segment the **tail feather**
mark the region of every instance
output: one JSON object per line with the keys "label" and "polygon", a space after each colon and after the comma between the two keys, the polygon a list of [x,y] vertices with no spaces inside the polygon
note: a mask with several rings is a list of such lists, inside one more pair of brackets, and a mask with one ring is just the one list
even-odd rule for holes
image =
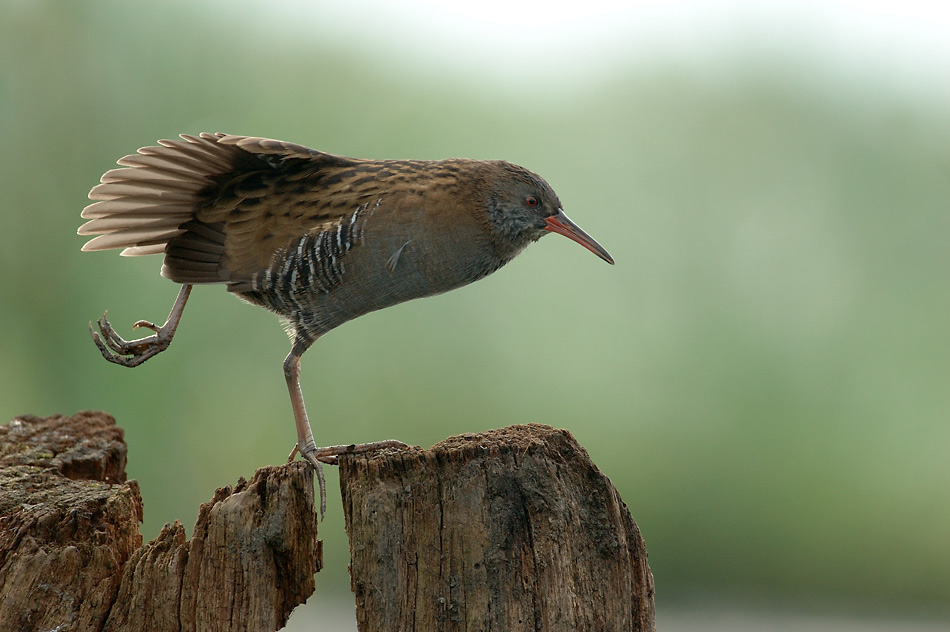
{"label": "tail feather", "polygon": [[86,223],[77,232],[81,235],[95,235],[112,233],[131,228],[152,228],[156,229],[167,228],[178,228],[182,222],[177,216],[155,213],[136,213],[134,214],[115,214],[102,217]]}
{"label": "tail feather", "polygon": [[132,179],[115,182],[106,182],[98,185],[91,190],[89,196],[93,199],[106,201],[110,200],[136,196],[153,196],[156,201],[186,203],[195,201],[195,193],[206,187],[208,183],[196,183],[189,186],[178,182],[162,182],[144,179],[138,174],[134,174]]}
{"label": "tail feather", "polygon": [[90,240],[82,247],[82,251],[89,251],[104,250],[134,246],[141,246],[164,243],[183,232],[177,228],[156,229],[147,227],[145,228],[131,228],[103,234]]}
{"label": "tail feather", "polygon": [[165,247],[165,243],[153,244],[155,245],[126,248],[120,252],[120,256],[141,256],[157,254],[163,254]]}
{"label": "tail feather", "polygon": [[[81,218],[90,219],[117,216],[149,215],[154,216],[190,215],[192,211],[191,205],[160,203],[153,197],[145,196],[135,196],[101,201],[89,205],[82,211]],[[79,234],[89,234],[87,231]]]}

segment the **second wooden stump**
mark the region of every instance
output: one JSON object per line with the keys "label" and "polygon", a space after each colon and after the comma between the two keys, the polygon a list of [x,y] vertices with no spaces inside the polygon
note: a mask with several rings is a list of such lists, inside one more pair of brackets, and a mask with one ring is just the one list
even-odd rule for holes
{"label": "second wooden stump", "polygon": [[535,424],[449,438],[429,450],[413,449],[341,458],[340,478],[351,553],[351,574],[360,632],[401,630],[421,632],[459,630],[572,630],[654,630],[653,580],[643,539],[620,495],[569,432]]}

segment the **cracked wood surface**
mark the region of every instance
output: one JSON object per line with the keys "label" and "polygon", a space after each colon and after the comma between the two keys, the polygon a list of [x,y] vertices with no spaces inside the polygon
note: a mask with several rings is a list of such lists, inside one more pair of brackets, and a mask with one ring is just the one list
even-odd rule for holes
{"label": "cracked wood surface", "polygon": [[259,469],[249,481],[218,489],[211,500],[201,506],[192,538],[189,542],[179,521],[165,527],[157,538],[143,545],[138,529],[142,516],[142,501],[136,481],[125,480],[126,446],[112,416],[98,412],[83,412],[70,417],[19,417],[0,429],[0,630],[101,630],[106,631],[277,630],[285,624],[293,608],[314,592],[314,575],[321,563],[313,500],[312,468],[302,462]]}
{"label": "cracked wood surface", "polygon": [[654,631],[653,581],[642,536],[618,493],[568,431],[533,424],[450,438],[428,449],[390,450],[364,456],[346,456],[340,458],[340,479],[351,554],[351,581],[356,597],[359,628],[362,632],[419,631]]}

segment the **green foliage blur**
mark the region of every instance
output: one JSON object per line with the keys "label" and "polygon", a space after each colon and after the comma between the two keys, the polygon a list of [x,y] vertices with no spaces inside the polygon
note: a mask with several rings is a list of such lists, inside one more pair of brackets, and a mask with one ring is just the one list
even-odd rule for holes
{"label": "green foliage blur", "polygon": [[[529,421],[569,428],[617,486],[647,539],[659,602],[699,593],[816,604],[873,604],[886,610],[946,612],[950,597],[950,124],[946,109],[891,92],[884,84],[837,81],[813,67],[748,59],[722,79],[693,66],[619,64],[578,85],[513,86],[424,67],[332,40],[285,35],[241,19],[182,3],[40,2],[7,3],[0,21],[0,420],[100,408],[116,416],[129,444],[129,475],[142,483],[146,540],[177,518],[189,529],[213,489],[285,459],[296,438],[280,364],[290,346],[276,319],[209,286],[195,290],[171,350],[133,371],[104,362],[88,338],[87,323],[104,312],[125,336],[138,318],[163,322],[178,287],[159,276],[160,258],[79,252],[84,239],[75,234],[88,191],[119,157],[178,133],[223,132],[280,138],[342,155],[381,158],[506,158],[542,174],[558,192],[568,215],[607,248],[618,262],[613,268],[564,238],[548,236],[496,275],[459,291],[374,313],[330,333],[303,357],[302,383],[318,443],[331,444],[394,438],[425,446],[451,435]],[[329,467],[329,513],[321,527],[327,568],[318,578],[321,594],[348,594],[347,552],[335,472]]]}

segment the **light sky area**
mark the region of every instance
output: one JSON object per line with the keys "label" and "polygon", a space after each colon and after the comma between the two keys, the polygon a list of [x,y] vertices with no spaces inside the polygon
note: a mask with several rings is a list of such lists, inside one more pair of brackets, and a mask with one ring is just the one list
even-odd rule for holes
{"label": "light sky area", "polygon": [[434,0],[366,0],[343,3],[313,3],[306,0],[267,4],[267,11],[284,26],[293,22],[305,33],[331,33],[347,46],[388,51],[421,63],[464,65],[501,79],[519,80],[532,76],[592,73],[615,62],[638,64],[667,60],[714,67],[733,58],[736,53],[759,53],[810,63],[818,61],[833,75],[886,77],[900,87],[950,95],[950,2],[915,0],[821,0],[786,1],[713,0],[540,2],[533,0],[480,0],[476,2],[441,2]]}

